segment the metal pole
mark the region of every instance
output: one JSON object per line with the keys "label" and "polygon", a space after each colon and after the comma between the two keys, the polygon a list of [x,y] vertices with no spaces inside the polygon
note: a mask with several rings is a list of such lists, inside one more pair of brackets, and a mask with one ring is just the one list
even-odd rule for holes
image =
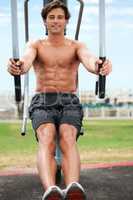
{"label": "metal pole", "polygon": [[100,0],[99,5],[99,53],[100,57],[105,57],[106,52],[105,49],[106,44],[105,40],[106,42],[105,34],[106,30],[105,32],[105,0]]}
{"label": "metal pole", "polygon": [[[105,0],[99,0],[99,58],[104,62],[106,59],[105,42],[106,38],[105,40],[105,23],[106,25],[105,20]],[[98,93],[98,97],[100,98],[104,98],[105,96],[106,79],[106,77],[100,74],[98,77],[98,80],[96,82],[96,96]],[[102,66],[102,64],[99,64],[99,70]]]}
{"label": "metal pole", "polygon": [[[12,0],[10,1],[11,3],[11,18],[12,34],[12,49],[13,59],[17,62],[19,59],[19,49],[18,34],[18,22],[17,7],[17,0]],[[21,100],[21,82],[20,75],[16,75],[14,76],[15,92],[15,99],[17,104],[19,104]]]}
{"label": "metal pole", "polygon": [[[29,72],[27,72],[24,76],[24,101],[23,116],[23,120],[22,124],[21,135],[23,135],[23,137],[26,133],[26,131],[28,116],[28,111],[29,95]],[[26,43],[29,39],[29,33],[28,18],[28,4],[29,0],[25,0],[24,5],[24,10],[25,26],[25,41]]]}
{"label": "metal pole", "polygon": [[78,40],[79,33],[82,19],[83,12],[84,6],[84,2],[81,0],[77,0],[80,4],[80,8],[79,13],[77,25],[75,36],[75,40]]}
{"label": "metal pole", "polygon": [[[75,36],[75,40],[78,40],[80,28],[81,26],[82,18],[84,6],[84,2],[81,0],[76,0],[80,3],[80,7],[78,19],[76,30]],[[77,91],[76,91],[78,98],[79,96],[79,90],[78,81],[79,83],[78,77],[78,73],[77,76],[77,81],[76,79],[77,83]]]}

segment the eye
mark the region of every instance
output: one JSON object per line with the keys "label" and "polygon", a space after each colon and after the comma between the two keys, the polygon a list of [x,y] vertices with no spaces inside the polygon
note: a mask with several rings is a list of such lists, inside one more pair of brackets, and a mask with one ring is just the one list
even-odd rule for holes
{"label": "eye", "polygon": [[58,18],[59,19],[64,19],[64,16],[63,15],[59,15]]}
{"label": "eye", "polygon": [[54,15],[50,15],[49,18],[50,19],[54,19],[55,18]]}

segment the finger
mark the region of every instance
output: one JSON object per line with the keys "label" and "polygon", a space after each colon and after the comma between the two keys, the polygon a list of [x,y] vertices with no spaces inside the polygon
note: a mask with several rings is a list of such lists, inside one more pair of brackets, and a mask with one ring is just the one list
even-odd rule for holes
{"label": "finger", "polygon": [[20,75],[21,71],[20,69],[16,70],[12,69],[9,69],[9,72],[13,75]]}
{"label": "finger", "polygon": [[14,59],[12,58],[10,58],[9,61],[11,64],[15,64],[16,63]]}
{"label": "finger", "polygon": [[15,70],[18,70],[20,68],[16,65],[12,64],[13,65],[8,65],[8,68]]}
{"label": "finger", "polygon": [[102,64],[104,62],[100,59],[99,58],[96,62],[96,64]]}
{"label": "finger", "polygon": [[108,75],[110,72],[110,68],[106,68],[106,66],[104,69],[104,67],[100,69],[100,74],[103,75]]}
{"label": "finger", "polygon": [[103,64],[103,66],[109,65],[110,63],[110,61],[109,60],[105,60]]}
{"label": "finger", "polygon": [[15,65],[11,64],[13,65],[9,65],[7,71],[8,69],[8,72],[15,75],[20,74],[21,70],[20,68]]}
{"label": "finger", "polygon": [[18,60],[16,63],[17,66],[20,66],[24,63],[22,61]]}

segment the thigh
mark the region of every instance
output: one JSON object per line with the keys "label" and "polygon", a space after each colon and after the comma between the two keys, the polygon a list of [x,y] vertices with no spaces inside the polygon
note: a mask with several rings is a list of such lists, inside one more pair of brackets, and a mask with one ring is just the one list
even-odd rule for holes
{"label": "thigh", "polygon": [[[55,127],[57,119],[58,113],[57,114],[56,104],[48,105],[51,104],[51,100],[52,96],[47,96],[47,94],[45,94],[41,93],[43,94],[38,94],[33,97],[29,108],[29,116],[32,122],[32,125],[36,135],[37,141],[38,139],[38,131],[42,136],[42,133],[46,135],[46,131],[47,133],[49,129],[51,131],[49,132],[55,132]],[[47,97],[49,98],[46,98]],[[54,128],[54,131],[53,130]]]}
{"label": "thigh", "polygon": [[78,134],[80,134],[80,130],[82,125],[83,113],[82,107],[81,104],[77,104],[77,105],[70,104],[70,105],[65,106],[63,110],[61,119],[60,121],[60,125],[62,124],[66,124],[71,125],[76,129]]}
{"label": "thigh", "polygon": [[53,112],[48,110],[42,109],[36,109],[32,114],[30,118],[31,118],[33,129],[36,131],[39,127],[41,125],[46,123],[50,123],[55,124],[54,115],[53,117]]}

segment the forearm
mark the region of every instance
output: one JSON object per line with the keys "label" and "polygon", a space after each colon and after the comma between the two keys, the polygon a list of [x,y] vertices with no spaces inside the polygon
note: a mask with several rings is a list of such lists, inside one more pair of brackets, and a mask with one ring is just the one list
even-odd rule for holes
{"label": "forearm", "polygon": [[97,62],[98,58],[97,60],[96,56],[93,55],[84,44],[80,43],[78,47],[77,55],[78,55],[80,61],[86,69],[90,72],[94,74],[98,74],[98,69]]}
{"label": "forearm", "polygon": [[31,42],[27,43],[27,47],[24,54],[21,58],[20,60],[21,60],[23,64],[21,68],[22,70],[21,69],[21,74],[27,73],[31,67],[36,57],[37,53],[37,49],[35,44],[33,43],[29,43]]}
{"label": "forearm", "polygon": [[86,69],[90,72],[94,74],[98,74],[98,69],[97,62],[97,58],[95,56],[91,55],[88,60],[88,64],[86,65]]}
{"label": "forearm", "polygon": [[82,63],[87,70],[88,71],[91,73],[96,74],[97,76],[98,72],[98,68],[97,61],[98,60],[94,55],[86,54],[88,55],[84,55],[84,56],[81,62],[82,62]]}
{"label": "forearm", "polygon": [[8,72],[12,75],[20,75],[24,74],[28,72],[32,65],[32,64],[36,58],[37,53],[37,49],[35,45],[36,44],[30,43],[29,44],[28,42],[27,47],[24,54],[19,60],[20,61],[15,62],[13,59],[9,59],[8,66]]}
{"label": "forearm", "polygon": [[32,65],[32,61],[33,62],[30,58],[29,60],[29,57],[25,55],[26,56],[21,57],[20,60],[20,62],[21,60],[23,64],[22,65],[21,70],[21,74],[24,74],[28,72]]}

